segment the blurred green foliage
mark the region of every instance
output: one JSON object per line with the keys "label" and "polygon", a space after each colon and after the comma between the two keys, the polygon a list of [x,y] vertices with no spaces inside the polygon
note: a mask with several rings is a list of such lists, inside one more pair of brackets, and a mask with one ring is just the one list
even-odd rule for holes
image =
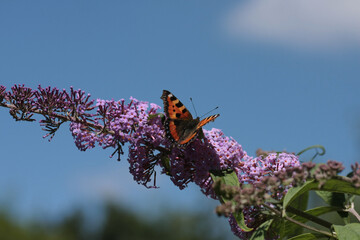
{"label": "blurred green foliage", "polygon": [[118,240],[122,239],[137,240],[148,239],[193,240],[207,239],[210,240],[224,239],[224,232],[231,230],[229,229],[222,229],[209,220],[205,213],[194,213],[194,214],[179,212],[163,213],[160,217],[139,216],[120,206],[112,203],[107,203],[104,208],[104,219],[96,226],[92,227],[87,224],[86,214],[81,210],[75,210],[70,214],[58,221],[50,222],[34,221],[20,222],[13,219],[9,213],[0,213],[0,240],[86,240]]}

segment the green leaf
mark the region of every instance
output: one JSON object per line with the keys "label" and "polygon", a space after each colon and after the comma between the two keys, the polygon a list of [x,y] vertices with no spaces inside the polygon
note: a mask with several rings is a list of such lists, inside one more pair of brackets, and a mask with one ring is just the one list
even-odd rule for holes
{"label": "green leaf", "polygon": [[[307,208],[309,196],[309,192],[307,191],[298,197],[293,201],[291,202],[290,206],[297,209],[301,211],[305,211]],[[303,230],[304,229],[300,226],[287,221],[285,224],[287,226],[284,228],[284,232],[285,236],[295,236],[301,234]],[[292,216],[291,213],[289,216],[293,217]]]}
{"label": "green leaf", "polygon": [[[310,214],[314,216],[318,216],[334,211],[338,210],[338,208],[337,207],[329,206],[320,206],[322,207],[317,207],[306,211],[304,212]],[[299,222],[303,222],[304,223],[308,221],[309,220],[299,216],[297,216],[293,218]]]}
{"label": "green leaf", "polygon": [[241,212],[235,213],[233,213],[233,215],[237,223],[242,230],[246,232],[249,232],[253,230],[253,228],[249,228],[245,223],[244,215],[242,211]]}
{"label": "green leaf", "polygon": [[163,165],[166,171],[166,174],[169,175],[170,175],[170,169],[171,171],[170,162],[170,158],[166,155],[162,155],[161,158],[161,162]]}
{"label": "green leaf", "polygon": [[[315,191],[317,195],[321,197],[328,205],[334,206],[343,207],[343,204],[339,204],[339,202],[335,201],[333,194],[334,194],[333,192],[323,191]],[[342,201],[341,202],[345,201],[345,197],[343,193],[340,199],[339,196],[337,196],[338,200]],[[335,204],[337,205],[332,205]]]}
{"label": "green leaf", "polygon": [[219,179],[224,184],[229,186],[233,186],[240,187],[240,183],[238,178],[235,172],[231,170],[224,170],[220,171],[211,171],[210,174],[213,181],[215,182]]}
{"label": "green leaf", "polygon": [[[334,211],[337,211],[338,209],[337,207],[329,206],[320,206],[322,207],[317,207],[303,212],[310,214],[317,217],[318,216]],[[293,232],[297,227],[301,227],[296,224],[289,221],[287,221],[285,225],[285,236],[293,236]],[[293,217],[291,217],[295,220],[302,223],[305,223],[309,221],[310,220],[297,215]]]}
{"label": "green leaf", "polygon": [[[310,233],[305,233],[300,235],[287,239],[290,240],[306,240],[321,239],[319,238],[324,237],[323,235]],[[328,237],[324,238],[327,239],[328,239]]]}
{"label": "green leaf", "polygon": [[[325,191],[316,191],[316,194],[322,198],[325,202],[331,206],[337,207],[340,209],[344,209],[346,204],[346,198],[344,193],[331,192]],[[347,218],[349,215],[349,213],[344,211],[338,211],[338,214],[343,218]]]}
{"label": "green leaf", "polygon": [[304,184],[300,186],[290,188],[286,194],[284,198],[283,204],[283,208],[286,209],[287,206],[298,197],[305,193],[306,192],[317,186],[318,184],[315,180],[311,180],[309,181],[308,181]]}
{"label": "green leaf", "polygon": [[358,223],[351,223],[353,224],[343,225],[345,226],[337,225],[333,225],[335,231],[339,240],[349,240],[360,239],[360,224]]}
{"label": "green leaf", "polygon": [[[240,187],[240,183],[237,176],[235,172],[231,170],[224,170],[220,171],[211,171],[210,173],[211,177],[214,182],[220,180],[222,185],[223,184],[229,186],[231,186]],[[237,213],[233,213],[233,215],[237,223],[242,230],[248,232],[253,230],[253,228],[250,228],[246,226],[243,212],[242,211]],[[219,198],[221,203],[225,203],[229,201],[232,201],[234,205],[236,203],[235,202],[222,196],[218,189],[214,189],[216,194]]]}
{"label": "green leaf", "polygon": [[284,209],[293,201],[302,194],[308,191],[313,190],[318,190],[334,192],[351,194],[360,195],[360,189],[358,188],[353,187],[351,183],[344,180],[339,177],[340,178],[334,179],[330,179],[325,182],[322,186],[323,187],[319,188],[320,183],[315,181],[316,180],[310,180],[301,186],[290,188],[286,195],[285,194],[283,205]]}
{"label": "green leaf", "polygon": [[327,180],[323,186],[322,186],[321,190],[325,191],[329,191],[334,192],[351,194],[360,195],[360,188],[356,188],[352,185],[353,184],[340,178],[338,179],[333,179]]}
{"label": "green leaf", "polygon": [[304,193],[298,197],[293,201],[292,201],[290,205],[293,207],[298,209],[299,210],[305,211],[307,208],[309,197],[309,192],[306,192]]}
{"label": "green leaf", "polygon": [[237,175],[234,171],[225,170],[221,172],[224,174],[223,178],[224,182],[226,185],[240,187],[240,183]]}
{"label": "green leaf", "polygon": [[269,219],[271,220],[266,221],[257,228],[252,235],[250,239],[251,240],[264,240],[267,236],[268,230],[271,225],[273,221],[273,219]]}
{"label": "green leaf", "polygon": [[280,238],[284,238],[286,231],[286,222],[284,218],[280,218],[279,221],[277,221],[275,226],[272,228],[277,229],[278,229],[277,233],[278,232],[280,236]]}
{"label": "green leaf", "polygon": [[354,172],[352,171],[350,172],[346,175],[346,176],[350,178],[352,178],[354,174]]}

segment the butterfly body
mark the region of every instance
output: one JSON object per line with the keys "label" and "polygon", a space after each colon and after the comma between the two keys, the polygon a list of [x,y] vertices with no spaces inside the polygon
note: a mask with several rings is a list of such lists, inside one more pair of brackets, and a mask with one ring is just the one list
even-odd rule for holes
{"label": "butterfly body", "polygon": [[185,146],[194,141],[201,132],[202,134],[202,127],[209,122],[215,120],[220,114],[213,115],[202,120],[198,118],[193,118],[191,114],[181,102],[170,92],[164,89],[161,99],[162,99],[164,103],[164,109],[166,117],[165,124],[165,129],[167,138],[171,140],[175,144],[179,146]]}

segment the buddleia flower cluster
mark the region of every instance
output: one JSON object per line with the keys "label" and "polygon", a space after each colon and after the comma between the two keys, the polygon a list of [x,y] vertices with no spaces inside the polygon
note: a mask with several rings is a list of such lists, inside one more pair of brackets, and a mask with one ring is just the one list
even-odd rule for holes
{"label": "buddleia flower cluster", "polygon": [[213,129],[209,131],[204,130],[204,138],[196,140],[185,148],[176,148],[164,135],[164,115],[158,112],[161,106],[132,98],[128,102],[123,99],[113,100],[91,99],[90,95],[81,90],[76,90],[71,87],[69,91],[50,87],[44,88],[40,86],[36,89],[32,89],[23,85],[14,85],[9,92],[4,86],[0,86],[0,105],[10,109],[10,114],[18,121],[34,121],[37,114],[43,117],[39,122],[46,134],[44,137],[50,140],[54,137],[57,131],[65,122],[69,122],[69,128],[78,149],[84,151],[99,146],[105,149],[112,148],[113,152],[110,156],[116,156],[119,160],[124,151],[124,147],[127,147],[130,173],[134,176],[134,180],[147,187],[157,187],[155,183],[149,186],[152,181],[154,181],[155,167],[160,165],[161,173],[169,175],[172,182],[181,189],[185,188],[189,183],[193,182],[201,187],[202,192],[211,197],[216,198],[212,186],[213,182],[208,171],[233,168],[239,165],[245,154],[241,146],[234,139],[227,137],[218,129]]}
{"label": "buddleia flower cluster", "polygon": [[[52,139],[63,124],[68,122],[70,131],[79,150],[84,151],[98,146],[107,149],[112,149],[110,157],[116,156],[118,160],[126,153],[129,164],[129,170],[136,182],[150,188],[156,188],[156,167],[160,167],[160,173],[168,175],[173,183],[180,189],[184,189],[192,182],[199,186],[201,190],[206,196],[217,199],[224,194],[231,197],[234,201],[222,204],[217,210],[219,214],[227,216],[234,234],[243,239],[247,239],[252,232],[241,229],[233,214],[240,211],[244,216],[245,225],[255,230],[263,221],[261,213],[269,198],[280,200],[289,188],[305,181],[310,175],[308,170],[313,168],[313,165],[301,165],[297,155],[284,152],[264,152],[256,157],[249,156],[239,143],[232,138],[227,136],[220,129],[203,130],[203,137],[195,139],[192,143],[184,147],[178,147],[174,145],[165,137],[164,126],[165,115],[159,111],[161,107],[156,104],[138,100],[132,97],[128,102],[124,99],[116,100],[91,99],[90,95],[81,90],[74,90],[71,86],[70,91],[50,87],[33,89],[20,85],[14,85],[8,92],[4,86],[0,86],[0,106],[8,108],[11,116],[18,121],[36,121],[35,116],[41,116],[39,122],[46,134],[44,138]],[[335,162],[330,162],[325,166],[317,169],[312,177],[321,182],[336,175],[344,167]],[[222,185],[214,180],[214,174],[226,171],[234,172],[236,179],[240,187],[235,188]],[[354,174],[351,179],[354,186],[360,186],[360,174],[359,165],[354,165],[353,170]]]}
{"label": "buddleia flower cluster", "polygon": [[[283,152],[279,153],[273,152],[269,152],[256,157],[252,157],[246,154],[245,155],[242,162],[238,166],[234,168],[241,186],[247,185],[247,188],[233,188],[227,189],[223,186],[226,189],[221,189],[220,191],[230,191],[231,197],[236,203],[234,208],[234,202],[228,202],[222,205],[217,208],[217,214],[229,217],[229,223],[234,234],[241,239],[248,239],[253,233],[253,231],[245,231],[240,228],[232,213],[239,212],[243,213],[246,226],[255,229],[263,222],[261,219],[261,212],[264,210],[262,206],[267,197],[272,197],[279,200],[291,186],[290,184],[283,185],[279,184],[276,185],[276,191],[270,192],[263,188],[268,185],[262,183],[270,179],[274,176],[280,175],[288,170],[298,167],[300,163],[298,158],[295,154]],[[220,187],[218,182],[214,184],[214,188]]]}

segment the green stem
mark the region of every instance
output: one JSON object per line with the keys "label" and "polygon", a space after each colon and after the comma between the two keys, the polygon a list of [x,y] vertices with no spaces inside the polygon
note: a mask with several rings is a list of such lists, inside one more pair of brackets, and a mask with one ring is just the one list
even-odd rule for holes
{"label": "green stem", "polygon": [[338,238],[331,233],[317,229],[313,227],[307,225],[296,220],[285,215],[286,216],[282,216],[281,211],[278,210],[265,203],[262,204],[262,205],[267,208],[271,211],[273,212],[280,217],[284,218],[289,221],[302,227],[308,229],[312,231],[317,232],[326,236],[337,239]]}
{"label": "green stem", "polygon": [[357,219],[360,223],[360,216],[356,211],[353,206],[352,207],[348,209],[348,212],[352,213]]}
{"label": "green stem", "polygon": [[329,229],[331,229],[332,225],[332,223],[326,221],[313,215],[307,213],[299,210],[293,207],[289,206],[285,209],[289,212],[296,214],[298,216],[302,217],[320,225],[325,227]]}
{"label": "green stem", "polygon": [[[317,155],[321,155],[320,156],[324,155],[326,151],[324,147],[325,146],[319,145],[315,145],[311,146],[303,150],[296,154],[298,155],[298,156],[309,150],[314,149],[316,149],[316,153],[315,154],[310,161],[311,163],[314,160]],[[317,149],[321,149],[323,151],[319,153]]]}

